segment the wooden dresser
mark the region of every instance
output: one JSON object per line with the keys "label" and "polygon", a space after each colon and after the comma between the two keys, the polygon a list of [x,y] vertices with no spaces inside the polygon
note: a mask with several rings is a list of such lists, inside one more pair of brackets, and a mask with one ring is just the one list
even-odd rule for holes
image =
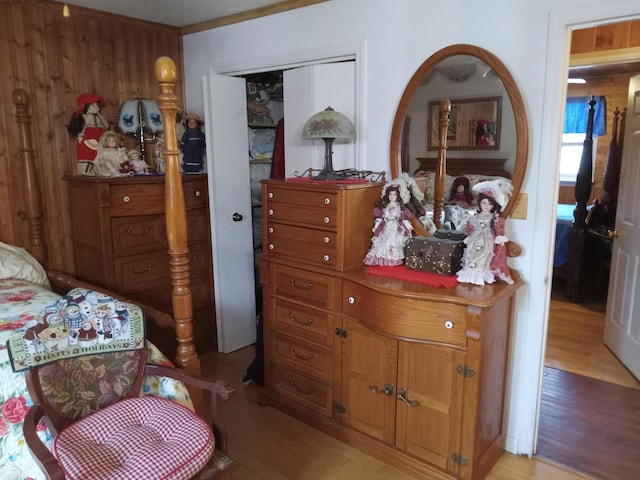
{"label": "wooden dresser", "polygon": [[[78,278],[147,304],[163,312],[172,313],[169,259],[165,222],[165,193],[164,176],[141,176],[117,178],[104,178],[73,176],[64,176],[68,186],[76,269]],[[217,349],[213,286],[207,178],[204,174],[183,176],[183,182],[187,219],[190,265],[190,284],[193,300],[194,342],[199,353]],[[176,345],[174,329],[154,329],[150,327],[148,335],[159,348],[171,358],[175,357]]]}
{"label": "wooden dresser", "polygon": [[263,181],[263,212],[264,252],[261,258],[261,278],[264,290],[265,401],[342,440],[359,447],[423,478],[476,480],[484,478],[503,452],[502,422],[510,326],[515,294],[522,281],[514,285],[496,284],[483,287],[461,284],[452,289],[428,287],[367,273],[362,261],[370,245],[374,206],[382,185],[348,185]]}

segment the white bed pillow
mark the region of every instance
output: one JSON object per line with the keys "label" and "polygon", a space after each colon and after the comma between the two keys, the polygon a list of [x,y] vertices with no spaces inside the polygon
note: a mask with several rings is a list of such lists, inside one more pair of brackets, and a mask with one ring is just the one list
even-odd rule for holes
{"label": "white bed pillow", "polygon": [[25,250],[21,248],[0,242],[0,279],[15,278],[31,282],[49,290],[51,289],[45,270],[35,258]]}

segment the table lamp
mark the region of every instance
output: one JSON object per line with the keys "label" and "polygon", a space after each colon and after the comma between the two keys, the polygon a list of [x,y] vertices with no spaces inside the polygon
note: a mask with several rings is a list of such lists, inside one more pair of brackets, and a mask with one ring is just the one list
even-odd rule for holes
{"label": "table lamp", "polygon": [[304,125],[302,135],[302,139],[313,139],[320,138],[324,140],[325,144],[325,149],[324,168],[317,174],[311,178],[321,180],[332,180],[345,179],[344,175],[333,170],[332,159],[332,145],[334,140],[351,140],[355,139],[355,128],[353,123],[344,115],[336,111],[329,106],[324,110],[313,115]]}

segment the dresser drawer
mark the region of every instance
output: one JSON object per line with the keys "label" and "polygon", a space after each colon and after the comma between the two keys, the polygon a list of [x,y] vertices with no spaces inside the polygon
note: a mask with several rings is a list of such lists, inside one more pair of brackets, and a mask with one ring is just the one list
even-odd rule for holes
{"label": "dresser drawer", "polygon": [[188,255],[189,261],[190,276],[208,275],[211,269],[211,265],[209,248],[209,244],[199,244],[197,245],[189,245],[189,251]]}
{"label": "dresser drawer", "polygon": [[163,183],[155,184],[143,184],[111,185],[110,194],[110,212],[111,216],[163,214],[165,210],[165,187]]}
{"label": "dresser drawer", "polygon": [[200,181],[183,181],[183,188],[186,208],[207,207],[208,203],[207,192],[207,184],[205,180]]}
{"label": "dresser drawer", "polygon": [[331,365],[331,349],[310,343],[297,338],[277,333],[271,336],[273,343],[272,350],[275,356],[276,362],[286,364],[289,368],[293,368],[306,374],[326,381],[330,381],[332,376]]}
{"label": "dresser drawer", "polygon": [[346,281],[343,284],[342,307],[343,314],[348,315],[371,329],[402,338],[410,338],[462,346],[466,346],[466,308],[463,306],[445,303],[418,300],[379,294],[357,283]]}
{"label": "dresser drawer", "polygon": [[119,256],[126,255],[138,252],[147,251],[166,248],[166,224],[164,215],[151,215],[145,216],[116,217],[112,219],[111,224],[114,255]]}
{"label": "dresser drawer", "polygon": [[[172,299],[172,286],[170,282],[170,278],[166,278],[166,281],[161,285],[149,289],[133,292],[128,295],[133,300],[141,302],[165,313],[172,314],[173,310]],[[194,316],[196,311],[209,309],[210,316],[214,315],[212,307],[214,303],[213,294],[208,277],[192,277],[190,283],[190,288],[192,296]]]}
{"label": "dresser drawer", "polygon": [[333,341],[332,333],[333,331],[333,325],[329,315],[321,311],[288,302],[281,300],[275,300],[275,319],[274,328],[279,331],[298,336],[310,341],[320,344],[331,345]]}
{"label": "dresser drawer", "polygon": [[273,378],[271,383],[273,390],[284,397],[303,407],[329,417],[332,417],[332,391],[331,387],[317,380],[295,372],[283,366],[276,363],[272,371]]}
{"label": "dresser drawer", "polygon": [[320,308],[331,308],[333,302],[329,295],[335,291],[335,279],[329,276],[303,270],[274,265],[275,275],[275,281],[272,286],[274,294],[292,300],[296,300]]}
{"label": "dresser drawer", "polygon": [[311,207],[275,202],[270,202],[267,207],[266,212],[266,217],[268,222],[286,222],[303,224],[317,228],[321,228],[336,229],[338,220],[337,219],[338,213],[335,208],[323,207]]}
{"label": "dresser drawer", "polygon": [[169,256],[166,251],[162,250],[133,256],[122,257],[114,259],[114,269],[119,293],[126,293],[165,284],[170,281]]}
{"label": "dresser drawer", "polygon": [[332,248],[322,245],[318,245],[314,246],[305,242],[288,239],[275,238],[271,238],[267,246],[269,255],[277,256],[304,261],[308,263],[326,266],[327,267],[335,267],[338,263],[338,253],[336,248]]}
{"label": "dresser drawer", "polygon": [[270,208],[273,202],[289,204],[287,208],[298,208],[302,206],[306,207],[337,208],[338,196],[336,192],[318,192],[284,188],[280,188],[274,185],[267,185],[266,199],[268,208]]}
{"label": "dresser drawer", "polygon": [[187,210],[187,220],[186,218],[188,240],[190,243],[195,242],[208,242],[209,238],[209,221],[208,210],[204,208]]}

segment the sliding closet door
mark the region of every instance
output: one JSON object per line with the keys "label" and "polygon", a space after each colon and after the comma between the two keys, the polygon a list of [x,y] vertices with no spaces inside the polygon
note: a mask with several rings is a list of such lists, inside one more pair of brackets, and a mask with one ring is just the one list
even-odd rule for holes
{"label": "sliding closet door", "polygon": [[[358,131],[358,121],[355,117],[356,106],[355,95],[355,61],[344,62],[320,64],[286,70],[283,75],[284,89],[285,150],[285,175],[290,177],[297,173],[302,174],[307,168],[321,169],[324,164],[325,147],[323,140],[302,140],[302,127],[312,115],[329,107],[345,115],[354,122]],[[348,143],[337,141],[333,143],[333,165],[335,170],[347,168],[361,168],[356,153],[357,141]]]}

